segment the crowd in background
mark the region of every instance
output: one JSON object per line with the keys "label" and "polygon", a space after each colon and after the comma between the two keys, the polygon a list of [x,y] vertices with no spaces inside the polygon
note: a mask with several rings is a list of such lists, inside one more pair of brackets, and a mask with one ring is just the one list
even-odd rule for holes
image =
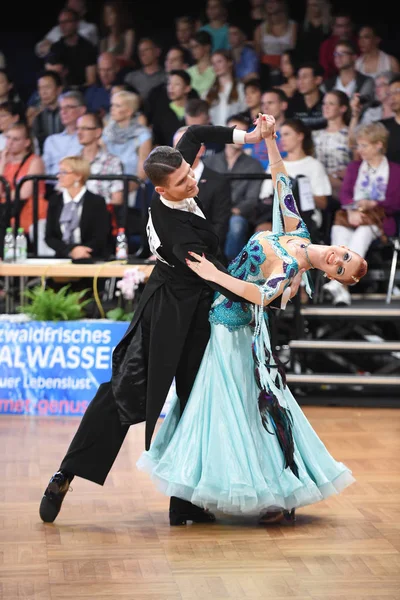
{"label": "crowd in background", "polygon": [[[29,175],[48,175],[57,179],[40,181],[38,193],[39,254],[84,259],[108,258],[115,251],[115,236],[122,223],[123,187],[121,180],[95,181],[95,175],[133,175],[146,183],[145,188],[130,180],[127,200],[130,246],[134,251],[142,245],[143,212],[152,190],[143,170],[143,161],[156,145],[176,145],[187,126],[198,124],[226,125],[250,131],[259,112],[272,114],[276,118],[278,143],[302,213],[315,243],[342,244],[366,257],[372,245],[398,233],[400,206],[400,67],[398,58],[381,49],[385,41],[375,23],[354,23],[349,13],[334,11],[328,0],[307,0],[303,21],[293,21],[286,0],[249,0],[247,18],[238,18],[222,0],[208,0],[199,8],[206,18],[176,15],[174,44],[164,48],[155,37],[139,37],[122,1],[105,1],[99,10],[98,23],[87,22],[85,0],[68,0],[58,15],[58,22],[32,50],[42,62],[36,88],[26,100],[21,98],[7,70],[7,57],[0,52],[0,174],[9,184],[13,202],[19,179]],[[269,161],[264,141],[252,147],[203,145],[194,165],[202,205],[217,230],[228,261],[234,258],[253,232],[271,228],[273,191],[269,175]],[[33,240],[33,182],[28,180],[19,189],[18,218],[29,240]],[[323,286],[335,304],[351,302],[350,291],[332,281]],[[17,215],[1,212],[2,231]],[[6,189],[0,182],[1,203],[5,207]],[[230,182],[220,174],[244,176]]]}

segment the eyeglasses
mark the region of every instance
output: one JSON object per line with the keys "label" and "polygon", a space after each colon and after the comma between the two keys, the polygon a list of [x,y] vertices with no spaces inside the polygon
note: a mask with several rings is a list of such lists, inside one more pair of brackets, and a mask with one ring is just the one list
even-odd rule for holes
{"label": "eyeglasses", "polygon": [[58,176],[72,174],[74,173],[72,171],[68,171],[62,170],[57,173]]}
{"label": "eyeglasses", "polygon": [[96,127],[90,127],[86,126],[82,126],[80,127],[76,127],[77,131],[90,131],[95,130],[98,128]]}
{"label": "eyeglasses", "polygon": [[64,105],[60,106],[60,111],[67,110],[72,110],[80,107],[78,106],[80,105]]}

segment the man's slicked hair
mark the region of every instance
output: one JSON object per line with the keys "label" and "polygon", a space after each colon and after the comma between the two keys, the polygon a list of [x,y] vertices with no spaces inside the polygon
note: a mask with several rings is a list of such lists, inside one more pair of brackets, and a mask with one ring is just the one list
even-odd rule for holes
{"label": "man's slicked hair", "polygon": [[144,171],[154,186],[163,186],[169,176],[181,166],[183,158],[180,152],[176,149],[169,146],[158,146],[152,150],[144,162]]}

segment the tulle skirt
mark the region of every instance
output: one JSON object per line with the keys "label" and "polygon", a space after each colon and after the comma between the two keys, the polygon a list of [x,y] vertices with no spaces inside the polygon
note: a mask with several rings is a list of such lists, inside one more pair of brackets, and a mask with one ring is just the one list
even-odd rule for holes
{"label": "tulle skirt", "polygon": [[168,496],[178,496],[198,506],[231,514],[259,515],[269,510],[290,509],[312,504],[338,493],[355,481],[350,470],[332,457],[314,430],[287,387],[282,391],[294,421],[292,427],[295,449],[294,457],[298,470],[298,476],[285,466],[283,454],[276,436],[263,427],[258,406],[258,390],[254,374],[254,364],[251,351],[252,333],[248,326],[232,333],[220,324],[212,324],[210,338],[187,405],[181,417],[178,398],[173,396],[169,410],[152,442],[150,449],[141,455],[137,464],[138,468],[148,472],[158,489]]}

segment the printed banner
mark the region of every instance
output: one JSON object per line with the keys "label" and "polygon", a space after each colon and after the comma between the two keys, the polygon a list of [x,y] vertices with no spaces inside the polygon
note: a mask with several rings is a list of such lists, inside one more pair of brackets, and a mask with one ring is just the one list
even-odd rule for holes
{"label": "printed banner", "polygon": [[110,380],[111,372],[112,352],[130,324],[126,322],[84,321],[67,322],[38,322],[32,321],[17,323],[4,321],[0,321],[0,414],[55,416],[82,416],[100,384]]}

